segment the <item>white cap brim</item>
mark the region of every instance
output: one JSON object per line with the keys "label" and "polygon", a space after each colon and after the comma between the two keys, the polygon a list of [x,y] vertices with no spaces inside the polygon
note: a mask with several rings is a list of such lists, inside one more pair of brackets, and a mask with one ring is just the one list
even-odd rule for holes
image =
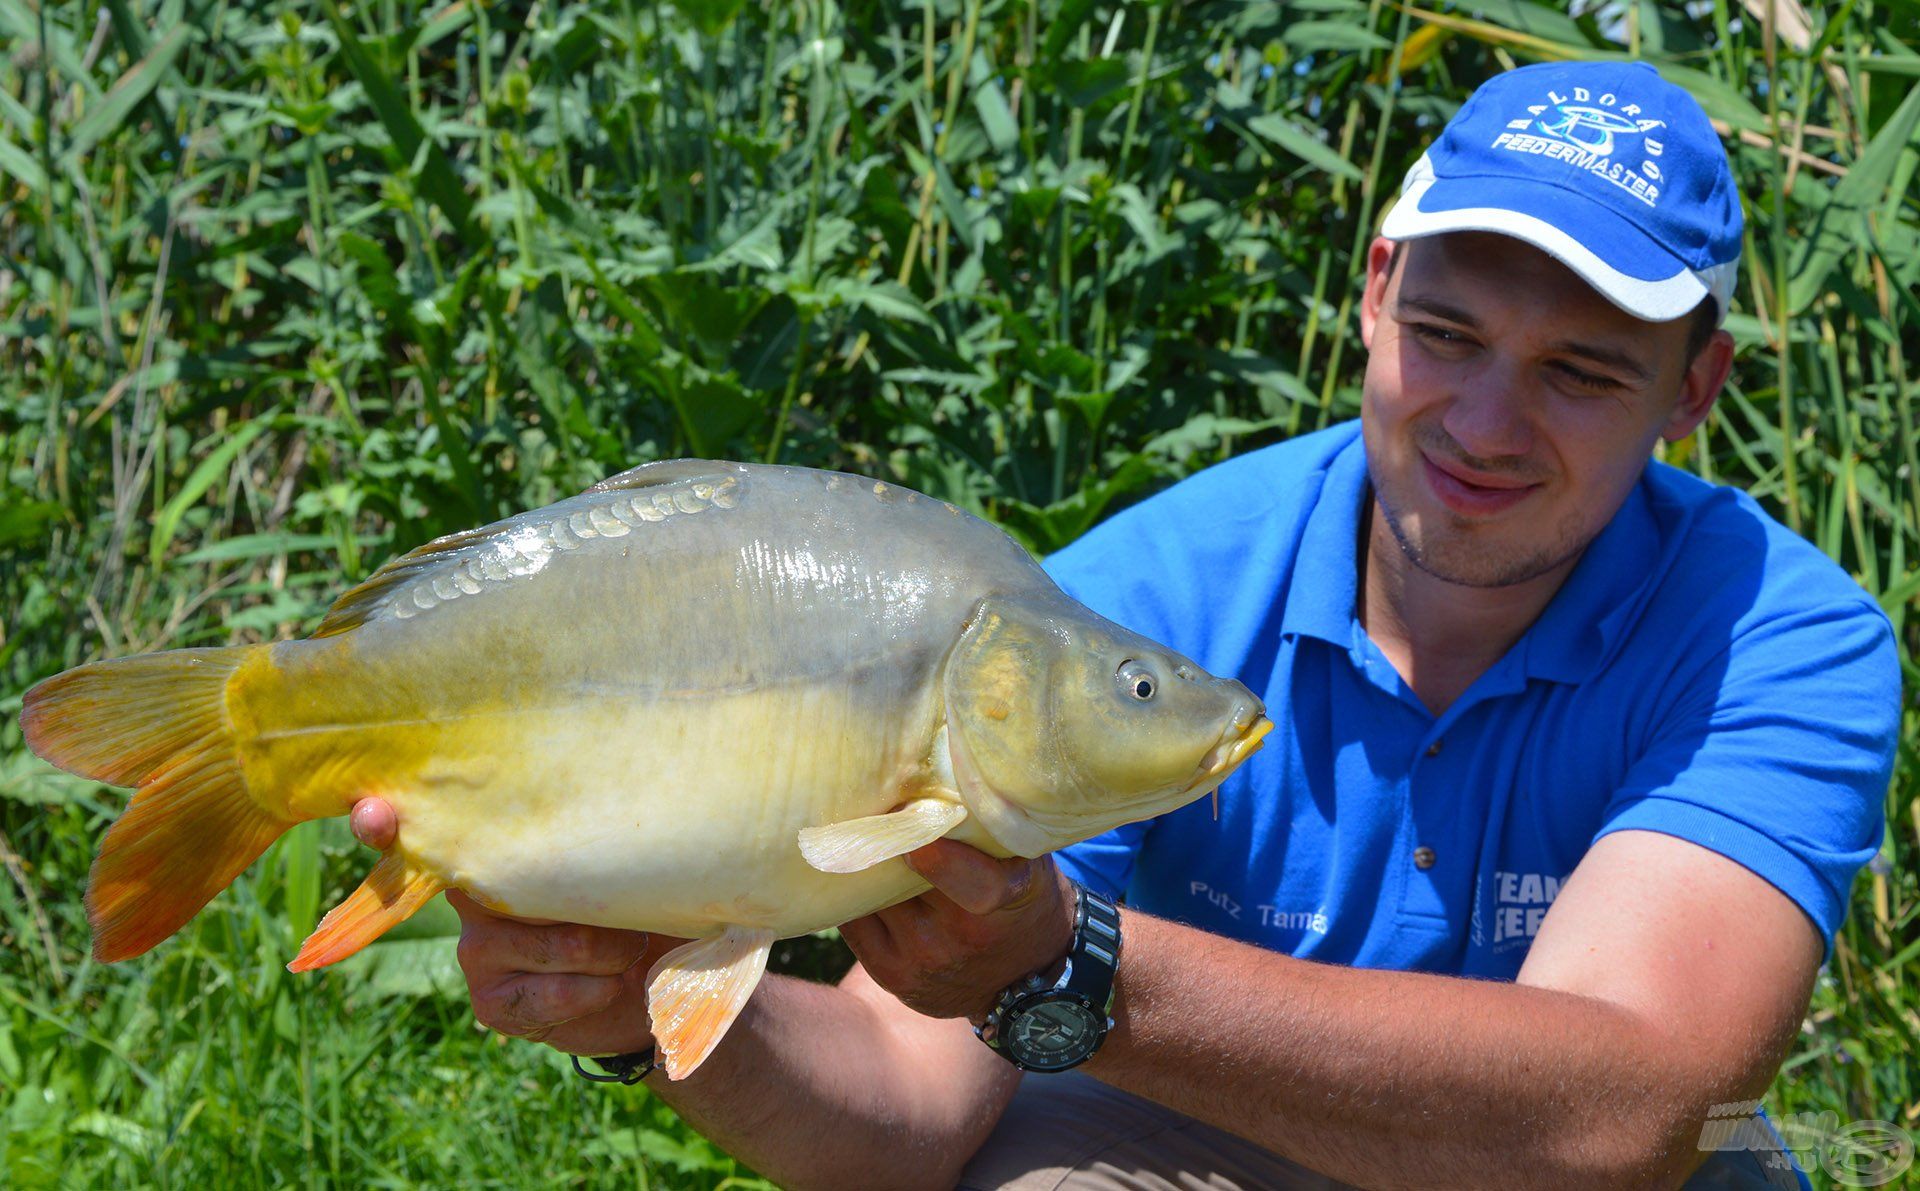
{"label": "white cap brim", "polygon": [[[1562,229],[1535,216],[1501,208],[1473,207],[1428,211],[1420,210],[1421,200],[1438,180],[1424,155],[1408,174],[1399,198],[1382,225],[1381,235],[1391,240],[1405,240],[1449,232],[1480,231],[1508,235],[1530,244],[1566,265],[1609,301],[1627,312],[1647,321],[1662,322],[1688,316],[1704,297],[1714,297],[1719,319],[1724,319],[1737,270],[1737,260],[1696,272],[1676,260],[1677,271],[1671,276],[1655,280],[1636,278],[1616,269]],[[1572,205],[1586,203],[1577,194],[1565,193],[1564,200]],[[1596,206],[1596,217],[1618,218]]]}

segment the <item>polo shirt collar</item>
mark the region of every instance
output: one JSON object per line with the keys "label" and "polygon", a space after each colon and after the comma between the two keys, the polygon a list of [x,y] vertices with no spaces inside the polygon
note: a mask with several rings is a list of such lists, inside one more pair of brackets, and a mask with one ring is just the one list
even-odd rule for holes
{"label": "polo shirt collar", "polygon": [[[1649,506],[1644,478],[1631,489],[1620,510],[1590,544],[1561,589],[1503,662],[1519,662],[1526,677],[1569,683],[1585,681],[1603,665],[1643,606],[1660,548],[1659,529]],[[1343,650],[1352,650],[1362,635],[1357,622],[1358,540],[1364,502],[1370,498],[1363,440],[1358,434],[1326,467],[1318,496],[1305,524],[1281,622],[1281,633],[1322,639]]]}
{"label": "polo shirt collar", "polygon": [[1322,639],[1345,651],[1354,647],[1357,636],[1358,537],[1364,502],[1369,496],[1368,475],[1362,437],[1356,433],[1350,443],[1336,454],[1324,472],[1319,492],[1305,523],[1281,620],[1281,633]]}
{"label": "polo shirt collar", "polygon": [[1606,662],[1646,603],[1661,549],[1659,527],[1650,507],[1644,478],[1631,489],[1621,508],[1590,544],[1559,591],[1519,643],[1527,676],[1574,684],[1591,678]]}

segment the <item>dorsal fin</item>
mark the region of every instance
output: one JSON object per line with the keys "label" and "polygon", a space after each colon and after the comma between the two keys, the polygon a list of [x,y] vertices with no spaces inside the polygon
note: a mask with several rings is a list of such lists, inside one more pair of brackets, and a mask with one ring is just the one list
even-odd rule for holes
{"label": "dorsal fin", "polygon": [[[633,527],[710,507],[733,508],[748,469],[742,465],[687,459],[645,464],[608,478],[574,497],[488,525],[438,538],[390,561],[338,598],[313,634],[316,639],[351,631],[393,606],[401,619],[460,596],[478,594],[490,585],[540,569],[537,564],[521,570],[520,563],[573,550],[597,537],[624,536]],[[626,492],[677,486],[670,499],[664,492],[645,500],[624,499]],[[411,601],[393,605],[391,597],[412,584]],[[430,574],[445,567],[446,575]]]}
{"label": "dorsal fin", "polygon": [[606,478],[586,489],[583,494],[642,488],[699,478],[709,479],[717,483],[728,476],[744,476],[747,469],[742,464],[693,458],[682,458],[642,464]]}
{"label": "dorsal fin", "polygon": [[484,527],[462,531],[435,539],[381,566],[367,578],[338,597],[312,635],[316,639],[350,631],[369,620],[381,606],[383,598],[397,585],[416,576],[436,562],[441,555],[492,537],[515,519],[510,519]]}

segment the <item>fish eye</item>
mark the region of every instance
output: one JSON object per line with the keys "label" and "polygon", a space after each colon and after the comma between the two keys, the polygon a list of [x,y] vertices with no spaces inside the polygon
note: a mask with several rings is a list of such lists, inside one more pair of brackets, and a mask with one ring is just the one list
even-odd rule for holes
{"label": "fish eye", "polygon": [[1158,681],[1149,669],[1133,658],[1122,662],[1116,673],[1116,679],[1120,687],[1129,697],[1142,702],[1151,700],[1157,691]]}

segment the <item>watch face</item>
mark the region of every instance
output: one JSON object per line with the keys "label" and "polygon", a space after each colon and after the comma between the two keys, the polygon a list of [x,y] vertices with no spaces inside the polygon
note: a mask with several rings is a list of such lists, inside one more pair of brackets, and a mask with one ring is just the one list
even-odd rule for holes
{"label": "watch face", "polygon": [[1009,1053],[1025,1066],[1040,1070],[1063,1070],[1082,1062],[1096,1050],[1102,1039],[1104,1022],[1092,1010],[1073,1000],[1048,1000],[1024,1008],[1013,1015],[1008,1027],[1004,1044]]}

